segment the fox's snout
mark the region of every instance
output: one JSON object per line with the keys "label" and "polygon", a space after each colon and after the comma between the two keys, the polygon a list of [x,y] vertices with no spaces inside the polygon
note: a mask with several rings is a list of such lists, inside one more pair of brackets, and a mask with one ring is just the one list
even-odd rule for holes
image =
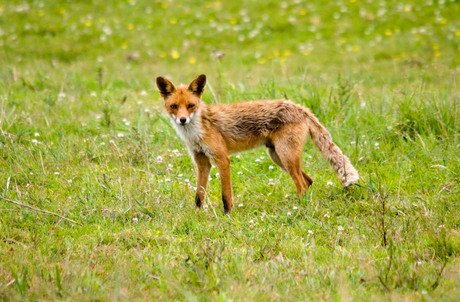
{"label": "fox's snout", "polygon": [[190,123],[195,113],[193,111],[188,117],[185,115],[180,115],[176,116],[175,114],[171,114],[171,116],[176,123],[180,125],[185,125]]}

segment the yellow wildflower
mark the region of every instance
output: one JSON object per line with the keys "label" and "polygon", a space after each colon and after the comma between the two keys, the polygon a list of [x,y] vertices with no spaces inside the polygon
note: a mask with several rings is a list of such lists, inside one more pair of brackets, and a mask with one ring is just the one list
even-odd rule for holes
{"label": "yellow wildflower", "polygon": [[180,56],[179,52],[176,50],[172,50],[171,53],[171,57],[174,59],[178,59]]}

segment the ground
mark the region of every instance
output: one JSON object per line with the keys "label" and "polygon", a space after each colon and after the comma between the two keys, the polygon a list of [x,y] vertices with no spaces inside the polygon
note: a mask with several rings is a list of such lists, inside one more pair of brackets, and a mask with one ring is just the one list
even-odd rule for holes
{"label": "ground", "polygon": [[[0,3],[0,300],[188,300],[192,301],[317,300],[454,300],[460,295],[459,96],[457,85],[460,57],[460,6],[457,1],[280,1],[44,1],[12,1]],[[362,175],[357,186],[344,189],[326,161],[309,141],[305,147],[303,166],[315,181],[305,197],[297,197],[290,177],[273,164],[263,149],[232,156],[231,162],[235,206],[231,215],[223,215],[217,168],[212,168],[206,209],[198,210],[194,207],[195,180],[194,165],[166,116],[154,81],[159,74],[177,83],[187,83],[200,73],[205,73],[209,81],[203,98],[208,104],[237,102],[250,99],[286,98],[310,108],[331,133],[337,143]],[[33,209],[40,209],[63,216],[54,216]],[[27,208],[11,201],[34,207]]]}

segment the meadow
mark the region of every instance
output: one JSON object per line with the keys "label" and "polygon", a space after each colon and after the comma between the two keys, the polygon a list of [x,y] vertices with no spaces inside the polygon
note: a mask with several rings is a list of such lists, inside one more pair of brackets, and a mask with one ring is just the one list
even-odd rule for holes
{"label": "meadow", "polygon": [[[355,0],[323,1],[175,1],[171,0],[83,1],[4,1],[0,1],[0,300],[127,301],[175,300],[182,301],[261,301],[358,300],[455,301],[460,295],[459,90],[457,86],[460,58],[460,6],[457,0],[387,1]],[[291,178],[274,164],[262,148],[231,157],[232,180],[235,206],[231,214],[224,216],[217,168],[212,168],[205,209],[194,209],[195,177],[193,164],[165,114],[154,79],[161,74],[176,83],[188,83],[201,72],[209,78],[203,100],[209,104],[239,102],[244,100],[286,98],[312,109],[360,173],[359,185],[344,189],[325,159],[310,141],[305,148],[302,165],[315,182],[304,197],[297,197]]]}

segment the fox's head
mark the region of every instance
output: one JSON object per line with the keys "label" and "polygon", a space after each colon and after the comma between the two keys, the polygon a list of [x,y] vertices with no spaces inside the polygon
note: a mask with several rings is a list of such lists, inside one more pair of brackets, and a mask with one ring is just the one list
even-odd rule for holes
{"label": "fox's head", "polygon": [[181,86],[175,87],[173,83],[163,77],[157,77],[156,83],[160,93],[164,100],[164,105],[166,110],[177,124],[181,125],[185,125],[191,122],[199,109],[203,92],[206,84],[206,76],[203,73],[196,78],[187,86]]}

